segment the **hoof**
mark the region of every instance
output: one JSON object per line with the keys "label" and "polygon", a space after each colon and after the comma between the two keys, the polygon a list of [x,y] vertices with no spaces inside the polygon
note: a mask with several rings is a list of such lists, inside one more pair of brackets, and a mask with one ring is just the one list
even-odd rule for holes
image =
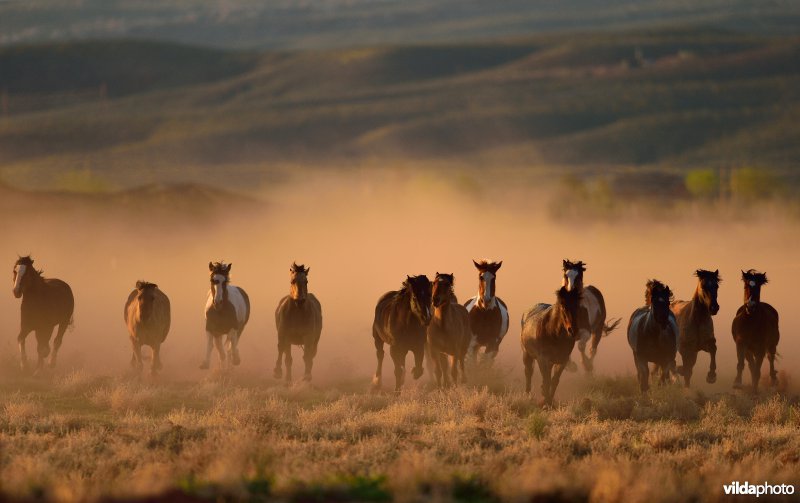
{"label": "hoof", "polygon": [[423,374],[424,371],[422,367],[415,367],[412,371],[412,375],[415,380],[419,379]]}
{"label": "hoof", "polygon": [[311,382],[312,378],[310,374],[305,374],[307,375],[304,375],[302,380],[305,382]]}
{"label": "hoof", "polygon": [[716,382],[717,377],[715,372],[709,372],[707,375],[706,379],[707,383],[708,383],[712,384]]}
{"label": "hoof", "polygon": [[199,368],[202,370],[208,370],[210,366],[209,363],[210,362],[204,362],[200,364]]}
{"label": "hoof", "polygon": [[279,368],[275,368],[273,372],[273,377],[276,379],[281,379],[283,374],[282,371],[283,370]]}
{"label": "hoof", "polygon": [[240,365],[241,359],[240,361],[240,357],[238,353],[237,353],[233,355],[231,359],[234,366],[236,366]]}

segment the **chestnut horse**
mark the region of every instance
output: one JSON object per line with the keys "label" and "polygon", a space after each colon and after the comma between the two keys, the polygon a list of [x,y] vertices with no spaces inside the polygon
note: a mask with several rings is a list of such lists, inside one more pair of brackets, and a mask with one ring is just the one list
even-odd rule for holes
{"label": "chestnut horse", "polygon": [[[583,280],[583,274],[587,266],[581,261],[574,262],[564,259],[562,263],[564,273],[562,282],[562,286],[566,287],[568,291],[577,290],[582,292],[581,309],[577,325],[578,331],[578,349],[581,355],[582,363],[585,372],[590,373],[593,369],[593,363],[600,340],[616,329],[621,321],[620,317],[606,324],[606,309],[603,295],[596,287],[589,285],[584,287]],[[589,353],[587,357],[586,347],[590,340]]]}
{"label": "chestnut horse", "polygon": [[673,295],[669,287],[656,280],[649,280],[646,285],[645,300],[646,305],[634,311],[630,318],[627,331],[628,341],[632,350],[641,392],[645,394],[648,390],[650,373],[648,366],[650,362],[655,363],[657,369],[661,369],[661,384],[666,383],[671,372],[675,371],[675,361],[678,345],[679,331],[675,315],[671,312],[670,307]]}
{"label": "chestnut horse", "polygon": [[499,346],[507,332],[509,327],[509,319],[508,310],[505,303],[495,295],[496,279],[497,272],[502,265],[502,261],[498,262],[492,262],[485,260],[478,262],[472,261],[478,271],[479,287],[478,294],[467,301],[464,305],[469,313],[470,327],[472,335],[469,352],[474,362],[477,358],[477,353],[480,347],[485,347],[484,356],[492,361],[499,351]]}
{"label": "chestnut horse", "polygon": [[322,320],[321,305],[315,296],[308,292],[308,275],[310,268],[293,263],[290,269],[290,294],[281,299],[275,312],[275,319],[278,337],[278,355],[274,372],[274,377],[280,380],[282,372],[281,365],[282,356],[285,355],[286,375],[286,382],[290,383],[292,379],[292,366],[291,345],[300,345],[303,349],[303,358],[305,366],[303,381],[311,381],[311,372],[322,328]]}
{"label": "chestnut horse", "polygon": [[454,275],[437,273],[432,288],[433,316],[427,330],[427,341],[428,357],[433,362],[434,373],[438,387],[448,387],[452,384],[458,384],[458,374],[460,369],[462,382],[465,382],[464,363],[467,350],[471,340],[471,334],[469,326],[469,316],[465,307],[459,304],[454,292]]}
{"label": "chestnut horse", "polygon": [[710,355],[710,365],[706,380],[709,384],[716,382],[716,342],[712,317],[719,311],[719,305],[717,299],[718,288],[721,281],[718,270],[713,272],[699,269],[694,274],[698,279],[696,290],[691,301],[677,301],[672,304],[671,308],[676,317],[680,332],[678,349],[683,363],[678,369],[678,373],[684,376],[685,387],[689,387],[693,369],[699,351],[707,351]]}
{"label": "chestnut horse", "polygon": [[171,322],[170,302],[167,296],[160,290],[156,284],[137,280],[136,287],[129,295],[124,308],[124,318],[129,334],[132,345],[133,353],[131,365],[140,372],[143,366],[141,350],[143,345],[151,346],[152,351],[151,374],[155,375],[162,367],[160,356],[160,346],[165,340],[169,331]]}
{"label": "chestnut horse", "polygon": [[406,355],[410,351],[414,354],[415,364],[412,374],[414,379],[419,379],[423,373],[423,362],[426,339],[426,328],[429,324],[432,316],[431,310],[432,284],[424,274],[417,276],[408,276],[400,291],[389,291],[381,297],[376,305],[372,333],[376,350],[377,368],[373,381],[373,389],[380,389],[382,381],[382,367],[384,355],[384,344],[389,344],[391,357],[394,363],[395,383],[395,391],[400,392],[404,381]]}
{"label": "chestnut horse", "polygon": [[778,324],[779,318],[777,311],[769,304],[760,301],[761,286],[768,282],[766,274],[751,269],[746,272],[742,270],[742,279],[744,283],[744,304],[738,309],[732,324],[732,334],[737,348],[737,373],[733,387],[739,389],[742,385],[742,372],[746,358],[751,375],[753,390],[757,394],[761,372],[761,368],[765,354],[768,358],[770,367],[770,381],[772,386],[777,385],[777,373],[775,369],[775,359],[777,347],[780,337]]}
{"label": "chestnut horse", "polygon": [[[38,358],[36,369],[37,374],[42,370],[45,358],[50,355],[49,367],[55,367],[58,352],[67,328],[71,325],[74,308],[74,298],[70,286],[62,280],[42,277],[43,271],[34,269],[31,256],[24,256],[16,261],[13,271],[13,293],[16,299],[22,298],[20,331],[17,339],[19,347],[21,368],[26,370],[28,363],[25,345],[28,334],[32,331],[36,333]],[[51,354],[50,341],[54,327],[58,327]]]}
{"label": "chestnut horse", "polygon": [[525,370],[526,392],[530,393],[532,376],[534,371],[534,362],[538,363],[542,377],[542,400],[544,404],[551,405],[562,373],[567,365],[576,341],[577,322],[580,309],[581,293],[577,290],[568,291],[564,286],[556,292],[556,303],[552,305],[539,303],[522,315],[521,343]]}
{"label": "chestnut horse", "polygon": [[[221,262],[209,262],[210,280],[210,287],[205,308],[207,342],[205,358],[199,368],[204,369],[209,369],[212,349],[215,345],[219,355],[221,367],[225,368],[227,364],[239,365],[240,359],[238,348],[238,344],[245,326],[249,320],[250,314],[250,303],[248,295],[242,288],[230,284],[230,272],[232,265]],[[222,338],[227,333],[227,358]]]}

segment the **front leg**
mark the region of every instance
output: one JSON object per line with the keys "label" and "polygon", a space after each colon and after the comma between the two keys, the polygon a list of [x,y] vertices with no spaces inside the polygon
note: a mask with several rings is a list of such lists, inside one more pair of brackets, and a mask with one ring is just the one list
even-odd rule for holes
{"label": "front leg", "polygon": [[22,328],[18,335],[18,343],[20,358],[20,367],[24,372],[28,367],[28,360],[26,350],[26,339],[28,335],[31,331],[31,329]]}
{"label": "front leg", "polygon": [[211,353],[214,346],[214,335],[210,331],[206,331],[207,341],[206,351],[205,358],[201,364],[200,369],[206,370],[210,368],[210,363]]}
{"label": "front leg", "polygon": [[223,335],[213,336],[213,342],[215,346],[218,353],[219,359],[220,368],[224,370],[226,367],[226,353],[223,342]]}
{"label": "front leg", "polygon": [[133,355],[131,363],[133,368],[136,372],[140,372],[143,366],[142,359],[141,349],[141,345],[136,339],[132,337],[131,340]]}
{"label": "front leg", "polygon": [[406,355],[407,351],[399,349],[399,347],[395,345],[396,346],[390,346],[390,354],[394,363],[395,385],[395,392],[399,393],[404,383],[405,363]]}
{"label": "front leg", "polygon": [[290,384],[292,380],[292,368],[293,360],[291,352],[291,344],[286,344],[284,351],[286,371],[286,375],[285,380],[287,384]]}
{"label": "front leg", "polygon": [[309,382],[311,381],[312,376],[313,360],[315,357],[317,350],[317,346],[316,342],[312,342],[303,346],[304,373],[303,380]]}
{"label": "front leg", "polygon": [[733,386],[734,389],[742,389],[742,375],[745,365],[745,352],[743,344],[736,342],[737,362],[737,371]]}
{"label": "front leg", "polygon": [[160,358],[160,343],[155,343],[152,347],[152,358],[151,371],[151,375],[156,375],[162,368],[162,364]]}
{"label": "front leg", "polygon": [[419,379],[424,373],[423,361],[424,357],[424,345],[422,345],[413,350],[415,362],[415,366],[412,372],[412,375],[415,380]]}
{"label": "front leg", "polygon": [[778,375],[775,369],[775,365],[776,349],[772,347],[767,354],[770,370],[770,382],[773,387],[778,385]]}
{"label": "front leg", "polygon": [[712,384],[716,382],[716,346],[716,342],[712,341],[709,348],[710,360],[710,367],[706,379],[707,382]]}
{"label": "front leg", "polygon": [[229,338],[230,344],[230,357],[231,363],[235,366],[240,365],[240,357],[238,348],[238,344],[241,333],[241,330],[235,329],[230,332]]}

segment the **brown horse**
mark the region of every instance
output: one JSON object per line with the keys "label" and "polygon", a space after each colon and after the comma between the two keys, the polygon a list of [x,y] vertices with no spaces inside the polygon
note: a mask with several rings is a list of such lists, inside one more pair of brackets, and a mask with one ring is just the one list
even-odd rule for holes
{"label": "brown horse", "polygon": [[424,372],[423,367],[424,350],[426,342],[426,328],[431,320],[431,304],[432,288],[431,283],[425,275],[418,276],[408,276],[400,290],[387,292],[379,300],[376,306],[372,333],[376,350],[377,368],[373,381],[373,389],[380,389],[382,380],[382,367],[384,355],[383,344],[389,344],[391,357],[394,363],[395,383],[395,391],[399,392],[404,381],[406,355],[410,351],[414,354],[415,364],[412,374],[415,379],[419,379]]}
{"label": "brown horse", "polygon": [[292,366],[291,345],[300,345],[303,349],[303,359],[305,364],[304,381],[311,381],[311,372],[322,328],[322,319],[321,306],[316,297],[308,292],[308,281],[307,276],[311,268],[293,263],[290,269],[290,294],[281,299],[275,312],[275,319],[278,337],[278,355],[274,372],[274,377],[280,380],[282,373],[281,364],[282,356],[285,355],[286,375],[286,382],[290,383],[292,379]]}
{"label": "brown horse", "polygon": [[577,323],[580,309],[581,293],[577,290],[568,291],[564,286],[556,292],[557,299],[554,305],[539,303],[522,315],[521,343],[525,368],[526,392],[530,393],[532,376],[534,371],[534,361],[538,362],[542,378],[542,402],[547,405],[552,405],[556,388],[559,382],[561,374],[567,365],[576,341]]}
{"label": "brown horse", "polygon": [[761,372],[761,367],[766,353],[770,366],[770,379],[772,387],[777,385],[777,373],[774,366],[777,346],[780,337],[778,325],[779,319],[777,311],[770,305],[760,301],[761,286],[768,282],[766,273],[760,273],[750,268],[748,272],[742,271],[742,279],[744,283],[744,305],[739,308],[732,324],[732,333],[737,349],[737,373],[733,387],[739,389],[742,385],[742,372],[746,358],[751,375],[753,391],[757,393]]}
{"label": "brown horse", "polygon": [[454,274],[442,274],[437,272],[432,288],[433,316],[427,330],[427,346],[429,358],[433,363],[437,386],[442,387],[448,387],[452,384],[458,383],[458,373],[460,368],[462,382],[465,382],[464,361],[471,338],[468,313],[465,307],[459,304],[454,292]]}
{"label": "brown horse", "polygon": [[160,290],[156,284],[137,280],[136,287],[129,295],[124,308],[124,319],[128,329],[133,351],[131,365],[140,372],[143,366],[141,350],[143,345],[151,346],[152,351],[151,374],[156,374],[162,367],[160,356],[160,346],[165,340],[170,329],[171,317],[170,302],[167,296]]}
{"label": "brown horse", "polygon": [[678,373],[684,376],[685,387],[689,387],[693,368],[696,362],[698,351],[707,351],[710,355],[710,365],[706,380],[709,384],[716,382],[716,342],[712,317],[720,310],[717,300],[718,287],[721,280],[718,269],[714,272],[698,269],[694,274],[698,279],[697,287],[691,301],[677,301],[672,304],[671,308],[676,317],[680,332],[679,341],[679,350],[683,364],[678,369]]}
{"label": "brown horse", "polygon": [[[17,338],[20,352],[20,365],[23,370],[27,368],[27,358],[25,344],[28,334],[32,331],[36,333],[38,358],[36,372],[41,371],[46,357],[50,355],[49,367],[55,367],[58,352],[66,330],[71,323],[74,310],[74,298],[70,286],[62,280],[42,277],[43,271],[34,269],[31,256],[18,258],[13,269],[13,293],[16,298],[22,298],[21,307],[21,328]],[[58,328],[51,354],[50,341],[54,329],[57,324]]]}
{"label": "brown horse", "polygon": [[[587,266],[581,261],[574,262],[564,259],[562,263],[564,276],[561,284],[569,291],[576,290],[582,292],[581,309],[577,325],[578,331],[578,348],[580,352],[584,371],[588,373],[592,372],[594,360],[600,340],[617,328],[621,320],[617,318],[606,325],[606,309],[603,295],[596,287],[589,285],[584,287],[583,280],[583,274]],[[588,355],[586,353],[586,345],[591,341]]]}
{"label": "brown horse", "polygon": [[669,310],[673,295],[669,287],[656,280],[651,280],[646,283],[645,306],[634,311],[629,321],[627,333],[629,344],[632,350],[641,392],[646,393],[649,388],[650,372],[648,366],[649,362],[655,363],[656,367],[661,369],[661,383],[665,385],[671,372],[675,371],[675,359],[677,351],[679,332],[675,315]]}
{"label": "brown horse", "polygon": [[502,261],[494,262],[483,260],[477,262],[473,260],[474,265],[478,271],[479,285],[478,294],[467,301],[464,305],[469,313],[470,325],[472,336],[469,352],[474,362],[477,358],[477,354],[480,347],[485,347],[484,357],[491,361],[495,358],[499,350],[499,346],[507,332],[509,327],[509,318],[507,306],[500,298],[495,296],[496,278],[497,272],[502,265]]}

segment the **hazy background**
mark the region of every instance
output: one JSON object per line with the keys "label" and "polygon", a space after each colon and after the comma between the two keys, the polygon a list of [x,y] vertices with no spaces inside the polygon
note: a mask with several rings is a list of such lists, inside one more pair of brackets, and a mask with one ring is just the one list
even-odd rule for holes
{"label": "hazy background", "polygon": [[[323,302],[324,327],[315,374],[317,384],[344,379],[367,383],[375,362],[370,329],[376,299],[410,274],[455,272],[457,296],[464,300],[478,290],[472,258],[502,258],[497,292],[509,305],[512,323],[499,355],[513,387],[521,380],[518,320],[525,308],[554,299],[563,257],[588,262],[587,281],[604,291],[610,317],[623,317],[623,327],[602,342],[596,364],[598,373],[630,373],[634,367],[623,329],[631,312],[643,303],[644,281],[654,277],[669,283],[678,298],[689,299],[695,287],[695,268],[720,269],[724,279],[716,323],[720,380],[709,389],[728,390],[736,362],[729,324],[743,297],[739,269],[765,269],[771,279],[761,295],[781,312],[781,370],[800,358],[792,300],[798,276],[800,119],[800,9],[796,2],[682,1],[460,2],[311,1],[255,2],[242,0],[218,2],[1,1],[0,10],[0,252],[10,271],[18,254],[33,254],[37,266],[71,284],[76,296],[75,329],[65,336],[61,366],[115,374],[126,370],[130,352],[121,309],[137,278],[156,282],[172,299],[173,327],[163,351],[166,379],[196,379],[205,344],[202,311],[208,286],[208,260],[233,261],[233,282],[249,292],[254,312],[241,342],[244,371],[269,377],[276,356],[273,308],[288,291],[288,269],[293,259],[311,266],[310,288]],[[19,302],[7,291],[0,299],[0,353],[7,368],[15,365]],[[703,353],[695,372],[697,386],[703,386],[709,358]]]}

